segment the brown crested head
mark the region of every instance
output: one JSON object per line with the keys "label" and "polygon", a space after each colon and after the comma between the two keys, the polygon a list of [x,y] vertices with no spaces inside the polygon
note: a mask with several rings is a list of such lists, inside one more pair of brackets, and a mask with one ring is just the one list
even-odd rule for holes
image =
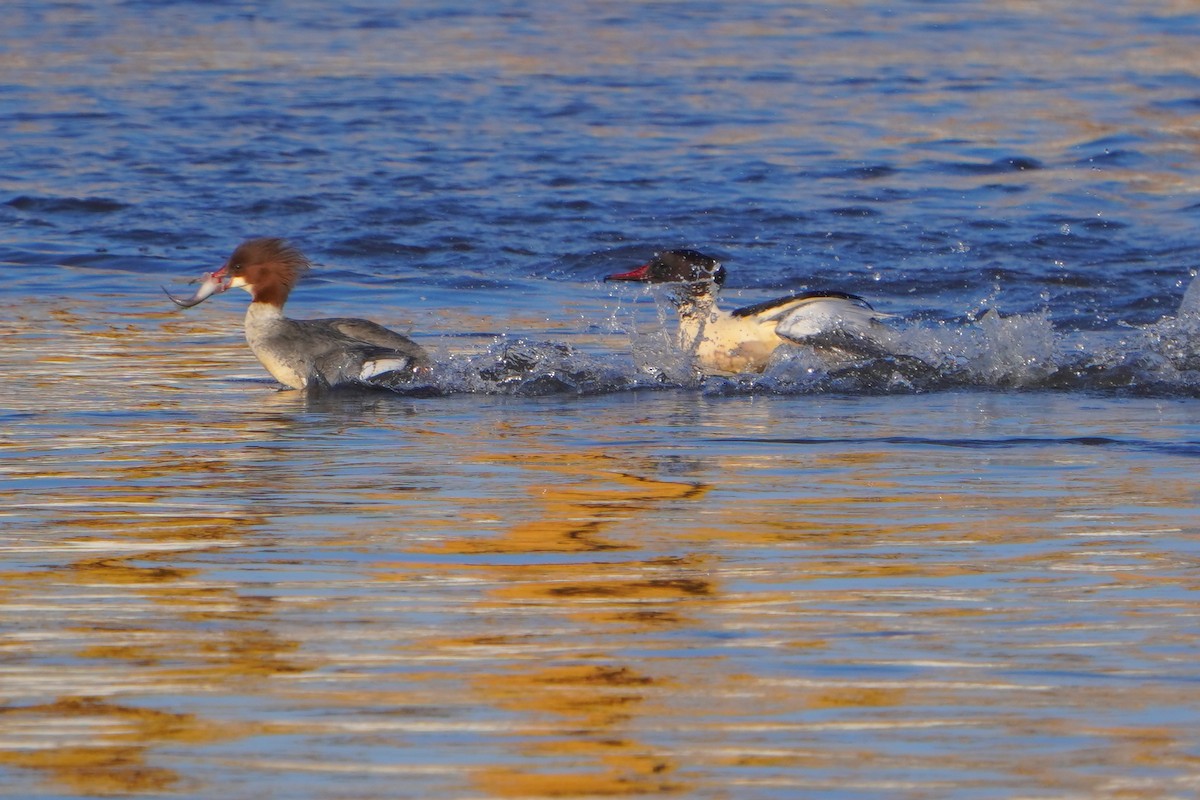
{"label": "brown crested head", "polygon": [[247,240],[238,246],[218,273],[223,275],[234,285],[244,286],[251,294],[253,301],[273,304],[282,307],[292,289],[304,273],[311,269],[311,263],[299,250],[282,238],[265,237]]}
{"label": "brown crested head", "polygon": [[621,280],[657,283],[714,284],[719,287],[724,283],[726,275],[725,270],[716,259],[694,250],[679,249],[665,251],[659,254],[642,266],[631,271],[607,276],[605,280]]}

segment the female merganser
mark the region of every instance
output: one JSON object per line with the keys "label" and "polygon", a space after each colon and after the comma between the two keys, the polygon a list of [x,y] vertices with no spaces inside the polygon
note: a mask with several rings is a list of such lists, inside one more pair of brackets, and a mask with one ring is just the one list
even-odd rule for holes
{"label": "female merganser", "polygon": [[294,284],[312,265],[300,251],[280,238],[255,238],[240,244],[219,271],[205,274],[196,293],[185,301],[167,294],[180,308],[189,308],[232,287],[242,287],[253,297],[245,317],[245,335],[250,348],[269,373],[286,386],[297,389],[355,384],[391,385],[396,379],[406,380],[429,369],[432,363],[424,349],[407,337],[368,320],[349,318],[294,320],[285,317],[282,309]]}
{"label": "female merganser", "polygon": [[843,356],[883,355],[887,352],[881,341],[888,331],[878,320],[892,315],[876,312],[863,297],[835,291],[810,291],[770,300],[727,312],[716,308],[717,295],[726,278],[726,270],[716,259],[693,250],[669,250],[631,271],[607,276],[604,280],[614,280],[680,284],[671,296],[680,317],[679,342],[682,349],[693,354],[696,366],[707,375],[726,375],[763,371],[775,349],[786,342],[798,343]]}

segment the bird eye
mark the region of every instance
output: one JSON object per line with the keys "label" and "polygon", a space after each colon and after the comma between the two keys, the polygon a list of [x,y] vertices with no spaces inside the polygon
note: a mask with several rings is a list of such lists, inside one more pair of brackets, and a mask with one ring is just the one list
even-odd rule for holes
{"label": "bird eye", "polygon": [[231,273],[236,274],[241,272],[243,268],[241,264],[234,264],[231,268]]}

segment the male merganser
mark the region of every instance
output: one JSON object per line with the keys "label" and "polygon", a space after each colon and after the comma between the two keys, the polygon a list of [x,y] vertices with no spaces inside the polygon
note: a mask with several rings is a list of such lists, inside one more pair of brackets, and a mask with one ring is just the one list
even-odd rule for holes
{"label": "male merganser", "polygon": [[614,280],[680,284],[671,296],[680,317],[679,338],[680,347],[693,354],[695,364],[704,374],[723,375],[763,371],[775,349],[786,342],[803,344],[840,355],[882,355],[887,351],[882,342],[887,330],[878,320],[892,315],[876,312],[867,301],[856,295],[833,291],[810,291],[770,300],[727,312],[716,308],[716,299],[727,273],[718,260],[694,250],[671,250],[659,254],[635,270],[606,276],[605,280]]}
{"label": "male merganser", "polygon": [[429,369],[432,363],[424,349],[407,337],[368,320],[351,318],[293,320],[283,316],[283,307],[298,278],[312,266],[297,248],[280,238],[255,238],[240,244],[219,271],[204,274],[196,294],[184,301],[167,294],[180,308],[189,308],[232,287],[242,287],[253,297],[245,317],[245,335],[250,348],[271,375],[289,388],[328,387],[351,384],[386,384],[397,379],[408,379]]}

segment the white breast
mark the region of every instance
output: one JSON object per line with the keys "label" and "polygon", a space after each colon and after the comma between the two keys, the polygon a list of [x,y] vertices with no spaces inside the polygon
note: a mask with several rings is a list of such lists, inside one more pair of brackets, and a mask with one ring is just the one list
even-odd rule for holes
{"label": "white breast", "polygon": [[695,319],[681,320],[680,333],[680,346],[693,353],[697,366],[707,374],[730,375],[751,371],[758,372],[764,368],[772,353],[783,341],[774,333],[775,323],[752,318],[736,318],[714,308],[702,323]]}
{"label": "white breast", "polygon": [[272,340],[281,326],[284,318],[280,309],[272,305],[261,303],[251,303],[247,311],[245,321],[245,331],[247,343],[260,362],[277,381],[295,389],[302,389],[307,385],[309,370],[294,358],[290,358],[278,348],[272,345]]}

